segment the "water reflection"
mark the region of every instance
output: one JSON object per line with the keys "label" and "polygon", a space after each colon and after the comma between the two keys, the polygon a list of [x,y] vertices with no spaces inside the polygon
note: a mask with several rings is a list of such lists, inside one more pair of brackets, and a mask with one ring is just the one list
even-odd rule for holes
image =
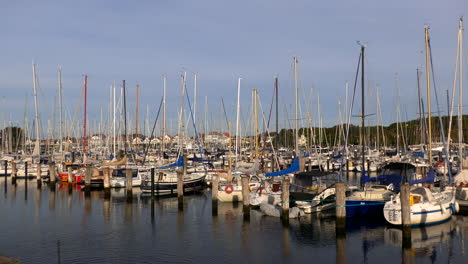
{"label": "water reflection", "polygon": [[[253,208],[250,213],[250,221],[243,221],[243,203],[218,203],[218,215],[211,215],[210,192],[184,196],[184,211],[178,211],[178,197],[158,198],[154,200],[140,195],[138,190],[134,190],[131,203],[127,202],[125,189],[113,189],[109,198],[104,200],[104,191],[91,191],[90,196],[86,196],[79,186],[73,185],[69,194],[69,184],[61,184],[54,190],[45,185],[38,189],[35,180],[28,181],[19,180],[16,185],[1,180],[0,184],[9,184],[10,191],[6,198],[0,195],[0,225],[4,231],[0,243],[3,254],[19,257],[24,263],[57,263],[57,243],[60,239],[60,256],[63,262],[121,262],[131,263],[142,262],[181,262],[212,263],[221,261],[232,262],[300,262],[310,261],[322,263],[377,263],[382,264],[400,262],[444,262],[465,263],[466,239],[464,235],[468,230],[468,216],[454,216],[451,221],[438,225],[422,228],[413,228],[411,232],[411,249],[402,248],[402,232],[399,228],[388,226],[379,219],[365,219],[353,218],[347,219],[346,228],[341,235],[335,231],[335,219],[333,215],[310,215],[297,219],[291,219],[288,227],[283,227],[279,218],[265,216]],[[23,196],[15,197],[17,193],[24,192],[26,199],[33,196],[34,202],[22,203]],[[39,243],[42,250],[36,250]]]}

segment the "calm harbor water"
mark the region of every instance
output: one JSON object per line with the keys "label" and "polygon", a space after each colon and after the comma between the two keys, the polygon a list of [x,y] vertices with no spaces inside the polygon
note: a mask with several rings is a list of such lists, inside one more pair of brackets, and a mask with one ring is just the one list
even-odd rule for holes
{"label": "calm harbor water", "polygon": [[283,227],[280,219],[263,215],[255,209],[251,211],[250,221],[244,221],[241,204],[219,204],[218,216],[212,216],[211,195],[209,190],[202,193],[186,195],[184,199],[184,211],[178,211],[177,198],[161,198],[154,201],[139,194],[139,190],[135,188],[132,202],[128,204],[124,190],[112,190],[111,198],[106,200],[102,191],[92,191],[90,197],[85,197],[84,192],[74,189],[70,193],[66,185],[58,186],[53,193],[45,183],[38,189],[35,180],[30,180],[26,185],[24,180],[18,180],[16,186],[11,185],[11,178],[0,178],[0,254],[16,258],[25,263],[223,263],[393,263],[411,262],[416,263],[468,263],[468,216],[454,216],[451,221],[439,225],[412,229],[412,249],[402,251],[402,232],[397,228],[385,224],[384,219],[347,219],[346,237],[336,237],[334,216],[308,215],[299,219],[291,219],[289,227]]}

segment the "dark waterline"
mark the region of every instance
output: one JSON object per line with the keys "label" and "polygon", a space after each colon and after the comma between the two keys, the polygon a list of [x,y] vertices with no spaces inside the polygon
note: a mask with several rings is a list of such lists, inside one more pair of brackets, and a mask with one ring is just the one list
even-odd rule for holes
{"label": "dark waterline", "polygon": [[308,215],[299,219],[291,219],[289,227],[283,227],[280,219],[261,215],[257,210],[251,210],[250,222],[243,221],[242,204],[219,204],[217,217],[212,216],[210,191],[185,196],[183,212],[178,210],[177,198],[161,198],[152,202],[150,198],[141,196],[136,187],[131,204],[127,202],[125,190],[112,190],[111,199],[105,200],[103,191],[92,191],[89,198],[76,188],[70,194],[67,185],[58,185],[54,193],[46,183],[38,188],[35,180],[18,180],[15,187],[8,176],[5,186],[5,177],[0,178],[0,188],[4,193],[0,198],[0,231],[0,254],[17,258],[23,263],[100,263],[293,263],[410,263],[468,263],[468,239],[463,235],[468,233],[468,216],[454,216],[451,221],[439,225],[412,230],[412,249],[402,250],[402,233],[400,229],[386,225],[382,218],[348,218],[345,236],[336,236],[334,216]]}

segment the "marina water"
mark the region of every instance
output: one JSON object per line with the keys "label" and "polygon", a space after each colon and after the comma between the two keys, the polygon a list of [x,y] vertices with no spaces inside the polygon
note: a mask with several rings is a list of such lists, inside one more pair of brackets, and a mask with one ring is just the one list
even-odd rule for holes
{"label": "marina water", "polygon": [[92,191],[88,198],[79,188],[68,189],[67,184],[58,185],[54,192],[46,183],[39,188],[35,180],[18,180],[16,185],[12,185],[10,177],[0,177],[0,231],[0,254],[18,259],[23,263],[239,263],[441,263],[468,263],[468,216],[454,215],[450,221],[437,225],[412,229],[412,243],[410,251],[402,249],[402,231],[397,227],[388,226],[382,218],[347,218],[346,235],[336,237],[334,215],[307,215],[298,219],[290,219],[289,226],[283,226],[280,219],[263,215],[253,208],[248,222],[243,219],[242,204],[223,203],[218,205],[218,215],[212,216],[210,190],[199,193],[187,194],[184,198],[184,210],[179,211],[177,197],[152,199],[141,195],[138,188],[134,189],[132,201],[127,201],[125,190],[112,189],[111,199],[104,199],[103,191]]}

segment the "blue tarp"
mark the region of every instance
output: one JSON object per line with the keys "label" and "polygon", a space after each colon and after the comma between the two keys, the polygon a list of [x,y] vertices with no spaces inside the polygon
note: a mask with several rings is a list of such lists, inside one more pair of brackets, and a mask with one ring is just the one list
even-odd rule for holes
{"label": "blue tarp", "polygon": [[178,167],[183,166],[183,156],[179,156],[179,158],[175,163],[163,166],[162,166],[156,168],[161,169],[173,167]]}
{"label": "blue tarp", "polygon": [[295,171],[299,171],[299,159],[297,156],[293,162],[290,167],[284,170],[268,173],[264,176],[268,177],[279,176],[287,174],[297,172]]}

